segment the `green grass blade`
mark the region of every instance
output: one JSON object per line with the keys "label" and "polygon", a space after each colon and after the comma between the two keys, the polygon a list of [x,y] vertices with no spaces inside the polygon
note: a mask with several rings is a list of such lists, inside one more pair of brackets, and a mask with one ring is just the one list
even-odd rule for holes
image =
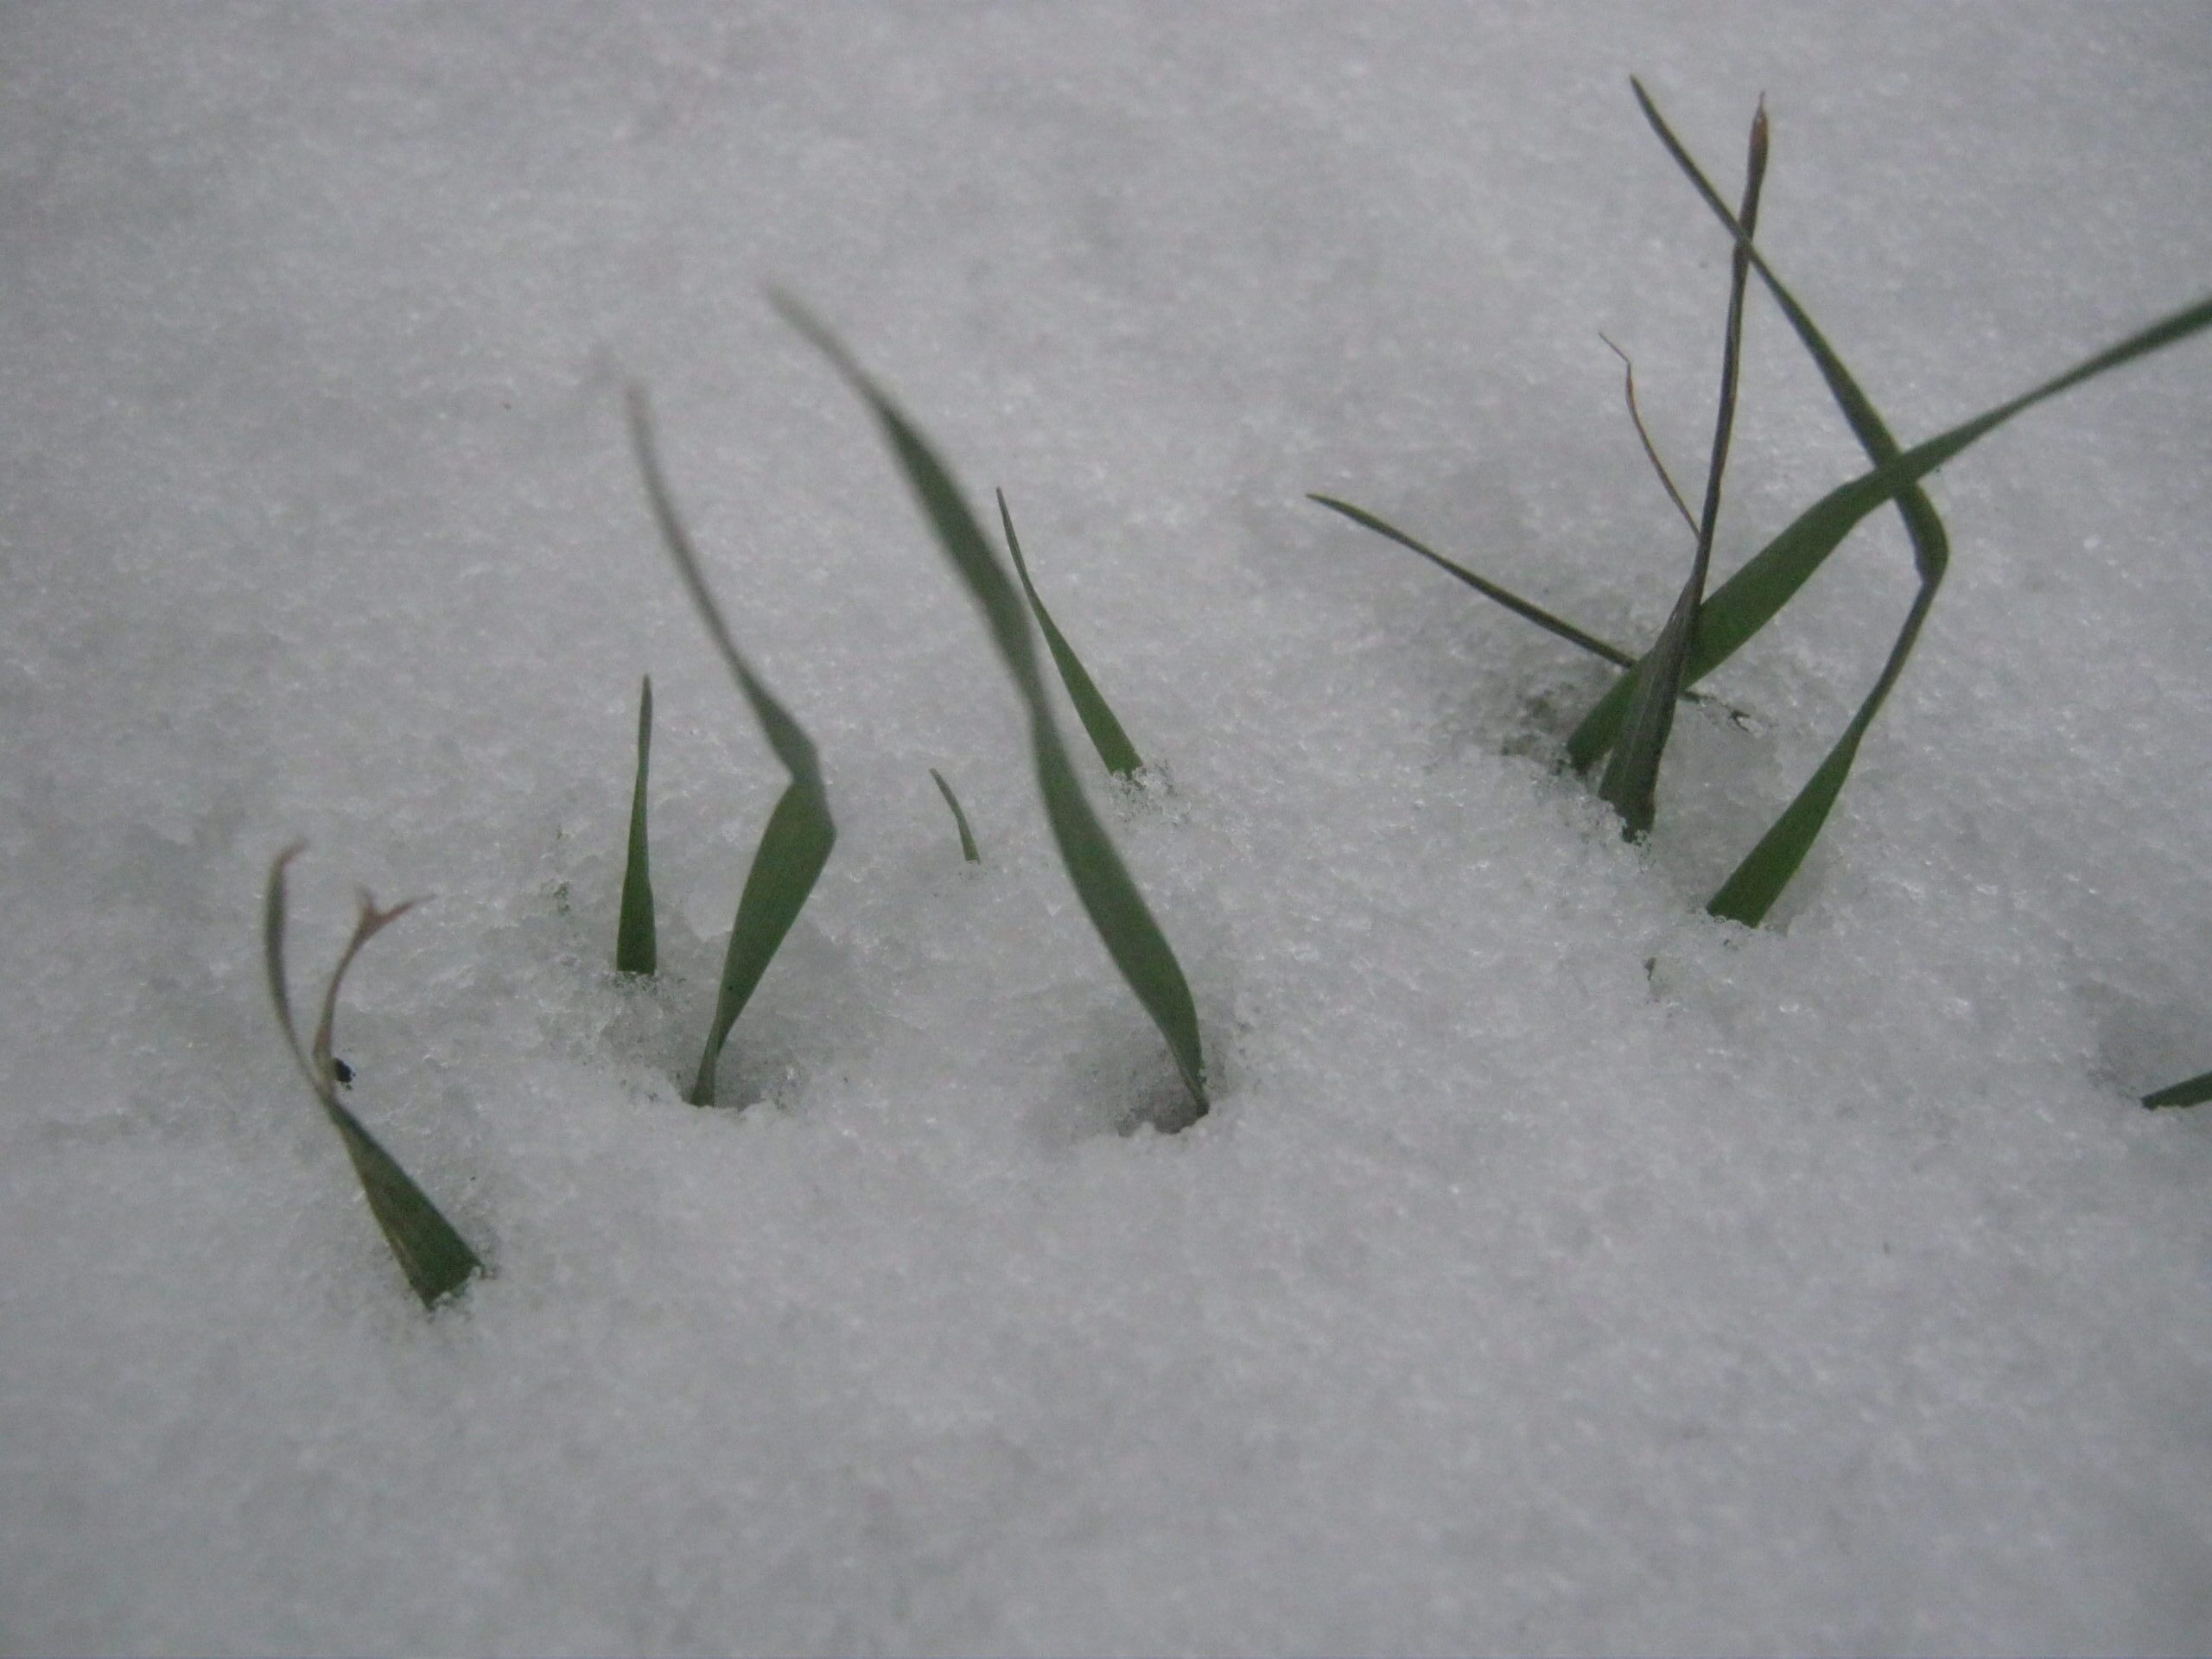
{"label": "green grass blade", "polygon": [[423,1191],[338,1097],[336,1064],[330,1055],[335,1007],[345,973],[363,944],[410,906],[380,912],[365,893],[355,931],[327,987],[323,1013],[310,1051],[300,1043],[288,995],[284,963],[287,866],[303,849],[297,842],[276,855],[268,875],[264,909],[264,968],[280,1029],[318,1102],[344,1143],[374,1218],[411,1287],[427,1308],[460,1290],[482,1267],[481,1262]]}
{"label": "green grass blade", "polygon": [[614,963],[617,971],[652,976],[657,969],[657,938],[654,902],[650,880],[647,825],[647,792],[653,696],[649,676],[645,677],[641,688],[637,736],[637,759]]}
{"label": "green grass blade", "polygon": [[[1711,595],[1704,606],[1684,675],[1686,682],[1695,682],[1727,659],[1773,617],[1861,521],[1986,435],[2028,409],[2084,381],[2212,326],[2212,296],[2154,323],[2015,398],[1917,445],[1833,491],[1803,513]],[[1569,757],[1578,767],[1587,767],[1617,736],[1637,675],[1630,670],[1594,706],[1570,741]]]}
{"label": "green grass blade", "polygon": [[1357,505],[1327,495],[1309,493],[1309,499],[1419,555],[1496,603],[1563,639],[1619,667],[1632,667],[1637,658],[1630,653],[1580,629],[1448,559],[1411,536]]}
{"label": "green grass blade", "polygon": [[1029,575],[1002,490],[997,493],[997,502],[1007,541],[1021,587],[1079,721],[1109,772],[1125,779],[1133,779],[1143,764],[1132,742],[1041,601]]}
{"label": "green grass blade", "polygon": [[2145,1108],[2177,1108],[2195,1106],[2212,1100],[2212,1072],[2208,1072],[2141,1097]]}
{"label": "green grass blade", "polygon": [[747,874],[730,938],[710,1032],[689,1100],[698,1106],[713,1104],[716,1065],[728,1035],[809,896],[834,846],[836,832],[814,744],[745,662],[711,593],[659,467],[644,391],[632,385],[627,397],[632,443],[655,522],[706,628],[792,781],[771,814]]}
{"label": "green grass blade", "polygon": [[1902,672],[1937,592],[1940,578],[1922,584],[1880,676],[1845,731],[1815,772],[1707,906],[1709,913],[1757,927],[1795,874],[1821,830],[1854,763],[1860,742]]}
{"label": "green grass blade", "polygon": [[828,357],[872,411],[944,553],[977,604],[1030,715],[1033,758],[1047,818],[1077,896],[1126,982],[1161,1033],[1198,1116],[1208,1109],[1201,1043],[1194,1005],[1178,961],[1082,790],[1058,731],[1037,664],[1026,609],[1014,582],[999,565],[959,487],[914,426],[865,373],[835,336],[787,296],[771,296],[786,320]]}
{"label": "green grass blade", "polygon": [[780,798],[765,829],[746,880],[727,950],[714,1017],[696,1078],[688,1098],[695,1105],[714,1104],[715,1068],[727,1037],[805,902],[832,850],[836,832],[817,797],[795,780]]}
{"label": "green grass blade", "polygon": [[1696,634],[1716,529],[1738,394],[1743,321],[1749,272],[1748,252],[1756,223],[1767,156],[1767,124],[1763,102],[1752,122],[1742,218],[1745,232],[1733,253],[1719,404],[1707,488],[1690,574],[1654,647],[1638,668],[1620,741],[1617,742],[1598,792],[1621,815],[1625,835],[1638,838],[1649,833],[1656,814],[1656,786],[1694,638]]}
{"label": "green grass blade", "polygon": [[980,853],[964,811],[949,784],[937,769],[930,768],[930,773],[954,818],[963,861],[973,864],[981,864]]}

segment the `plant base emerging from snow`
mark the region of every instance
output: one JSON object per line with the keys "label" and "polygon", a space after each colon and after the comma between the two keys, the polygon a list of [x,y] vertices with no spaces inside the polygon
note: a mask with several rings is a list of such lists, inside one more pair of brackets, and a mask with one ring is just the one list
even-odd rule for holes
{"label": "plant base emerging from snow", "polygon": [[276,856],[267,879],[264,918],[264,962],[272,1003],[283,1036],[308,1085],[343,1141],[372,1211],[404,1274],[426,1308],[456,1293],[483,1267],[480,1259],[403,1168],[337,1097],[338,1085],[350,1076],[332,1054],[335,1009],[342,981],[354,957],[368,939],[419,901],[413,900],[381,911],[368,893],[360,893],[358,924],[327,985],[320,1017],[310,1046],[302,1047],[291,1012],[283,956],[286,918],[285,869],[304,848],[297,842]]}
{"label": "plant base emerging from snow", "polygon": [[1196,1010],[1179,962],[1084,792],[1058,730],[1038,664],[1021,594],[998,563],[961,489],[921,434],[829,331],[796,302],[779,294],[771,296],[786,320],[824,354],[871,410],[941,549],[982,613],[992,639],[1029,714],[1033,759],[1050,827],[1079,899],[1120,972],[1165,1039],[1192,1103],[1193,1121],[1210,1109]]}
{"label": "plant base emerging from snow", "polygon": [[[1920,587],[1878,676],[1856,714],[1815,773],[1707,904],[1710,912],[1753,926],[1763,921],[1819,836],[1849,773],[1863,739],[1909,659],[1948,566],[1948,537],[1920,481],[1983,436],[2039,402],[2212,325],[2212,296],[2196,302],[2005,404],[1903,451],[1840,359],[1752,242],[1754,195],[1748,192],[1742,218],[1731,212],[1637,82],[1630,83],[1652,130],[1736,244],[1736,268],[1755,270],[1819,369],[1872,467],[1813,505],[1708,596],[1677,609],[1652,652],[1627,670],[1585,717],[1568,741],[1567,758],[1583,773],[1615,751],[1600,791],[1620,809],[1631,832],[1645,823],[1643,785],[1656,785],[1658,753],[1673,699],[1719,665],[1770,623],[1859,524],[1885,505],[1896,504],[1911,542]],[[1363,509],[1317,495],[1322,504],[1420,554],[1508,608],[1618,666],[1623,653],[1459,566]],[[1620,757],[1623,744],[1642,746],[1634,765]],[[1710,526],[1699,524],[1700,548],[1708,547]],[[1717,493],[1719,445],[1708,504]]]}
{"label": "plant base emerging from snow", "polygon": [[657,937],[653,896],[650,879],[647,824],[647,791],[653,696],[650,676],[642,681],[637,731],[636,765],[614,961],[617,971],[650,976],[657,970]]}
{"label": "plant base emerging from snow", "polygon": [[663,541],[712,640],[791,779],[765,827],[742,891],[725,959],[715,1014],[689,1101],[696,1105],[714,1104],[716,1065],[727,1037],[808,898],[835,845],[836,832],[814,744],[745,663],[713,598],[658,465],[644,391],[632,385],[627,399],[631,439],[651,509]]}

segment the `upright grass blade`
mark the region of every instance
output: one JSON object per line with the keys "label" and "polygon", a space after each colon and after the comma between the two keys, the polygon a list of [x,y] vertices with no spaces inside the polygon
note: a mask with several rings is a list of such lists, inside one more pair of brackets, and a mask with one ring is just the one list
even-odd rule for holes
{"label": "upright grass blade", "polygon": [[1717,523],[1737,397],[1750,239],[1753,234],[1767,158],[1768,129],[1763,102],[1751,124],[1742,217],[1745,229],[1732,259],[1719,405],[1706,493],[1691,572],[1653,649],[1637,671],[1637,683],[1626,712],[1624,734],[1616,745],[1599,787],[1599,796],[1621,814],[1625,835],[1637,838],[1649,834],[1656,815],[1656,785],[1690,649],[1696,634]]}
{"label": "upright grass blade", "polygon": [[[2197,333],[2212,324],[2212,296],[2207,296],[2115,344],[2030,391],[1902,453],[1837,488],[1802,513],[1710,596],[1704,607],[1683,676],[1693,683],[1725,661],[1768,623],[1862,520],[2017,415],[2086,380]],[[1569,741],[1570,760],[1585,769],[1615,741],[1638,674],[1630,670],[1599,701]]]}
{"label": "upright grass blade", "polygon": [[288,995],[284,958],[287,867],[304,849],[297,842],[276,855],[268,874],[264,906],[264,963],[271,1000],[282,1033],[307,1083],[344,1143],[373,1216],[411,1287],[427,1308],[460,1290],[483,1266],[479,1258],[418,1186],[338,1097],[339,1065],[332,1054],[335,1009],[342,981],[354,957],[369,938],[413,906],[410,900],[386,912],[363,892],[356,928],[329,980],[311,1047],[302,1046]]}
{"label": "upright grass blade", "polygon": [[2179,1108],[2195,1106],[2212,1100],[2212,1072],[2208,1072],[2143,1096],[2142,1104],[2147,1108]]}
{"label": "upright grass blade", "polygon": [[658,464],[644,391],[632,385],[626,399],[632,443],[651,508],[661,536],[708,632],[792,780],[772,812],[747,874],[728,947],[715,1014],[695,1082],[687,1097],[695,1105],[714,1104],[716,1064],[728,1033],[804,906],[832,850],[836,833],[814,745],[753,672],[740,652],[706,582]]}
{"label": "upright grass blade", "polygon": [[1103,763],[1115,776],[1132,780],[1144,764],[1126,733],[1044,606],[1028,573],[1001,489],[995,493],[1006,538],[1024,593],[1077,716]]}
{"label": "upright grass blade", "polygon": [[[1948,566],[1948,537],[1942,520],[1923,491],[1914,484],[1894,498],[1911,543],[1921,585],[1880,677],[1834,747],[1792,803],[1708,904],[1710,912],[1755,926],[1763,919],[1816,838],[1852,767],[1863,736],[1901,673]],[[1779,279],[1665,120],[1640,82],[1631,78],[1631,86],[1653,131],[1753,265],[1814,360],[1869,460],[1878,467],[1896,459],[1900,450],[1886,425],[1794,295]]]}
{"label": "upright grass blade", "polygon": [[1036,659],[1022,598],[998,563],[959,487],[918,431],[826,328],[786,295],[771,295],[783,316],[826,356],[871,410],[948,560],[977,604],[1029,714],[1033,760],[1048,820],[1077,896],[1122,976],[1161,1033],[1194,1105],[1196,1116],[1209,1109],[1196,1010],[1179,963],[1082,790],[1058,731]]}
{"label": "upright grass blade", "polygon": [[654,903],[650,880],[647,826],[647,791],[653,696],[649,676],[642,683],[637,733],[637,758],[614,962],[617,971],[652,976],[657,969],[657,939]]}
{"label": "upright grass blade", "polygon": [[968,820],[957,797],[941,773],[936,768],[930,768],[930,773],[954,818],[963,861],[972,864],[981,864],[980,854]]}

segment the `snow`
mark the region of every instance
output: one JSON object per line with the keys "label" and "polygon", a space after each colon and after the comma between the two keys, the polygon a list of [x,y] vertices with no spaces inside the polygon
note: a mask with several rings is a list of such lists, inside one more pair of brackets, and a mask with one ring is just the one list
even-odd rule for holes
{"label": "snow", "polygon": [[[1637,452],[1600,328],[1633,353],[1655,437],[1686,477],[1707,437],[1727,246],[1636,116],[1632,71],[1724,180],[1762,90],[1776,128],[1762,241],[1904,440],[1929,435],[2202,293],[2212,263],[2212,41],[2202,7],[609,7],[540,3],[470,8],[17,5],[0,15],[0,1645],[10,1651],[2202,1650],[2212,1638],[2212,1120],[2133,1098],[2212,1064],[2208,352],[2201,337],[2037,409],[1939,475],[1953,575],[1822,843],[1766,930],[1722,928],[1698,907],[1840,729],[1910,595],[1901,536],[1873,524],[1715,685],[1751,721],[1682,720],[1649,851],[1627,848],[1551,756],[1602,674],[1302,495],[1344,494],[1611,639],[1648,639],[1687,565],[1686,538]],[[1075,905],[1040,819],[1016,701],[856,402],[760,297],[769,280],[803,294],[928,430],[981,502],[1002,484],[1054,614],[1170,791],[1100,801],[1198,995],[1217,1109],[1185,1135],[1117,1132],[1174,1074]],[[821,747],[841,842],[723,1062],[741,1113],[683,1104],[745,861],[784,780],[658,552],[620,427],[623,378],[650,381],[671,479],[741,642]],[[354,1104],[496,1269],[435,1317],[415,1304],[277,1039],[259,979],[257,905],[269,856],[296,836],[295,981],[323,972],[364,880],[385,900],[435,893],[364,954],[339,1021]],[[1757,304],[1718,567],[1728,569],[1860,460],[1777,315]],[[610,974],[638,676],[656,682],[653,824],[664,976],[642,988]],[[964,870],[930,766],[961,793],[986,863]]]}

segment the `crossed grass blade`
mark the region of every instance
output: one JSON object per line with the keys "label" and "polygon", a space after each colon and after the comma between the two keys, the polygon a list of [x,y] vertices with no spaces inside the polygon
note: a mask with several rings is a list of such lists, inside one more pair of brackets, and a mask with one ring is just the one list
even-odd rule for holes
{"label": "crossed grass blade", "polygon": [[659,467],[645,391],[633,385],[626,401],[632,445],[656,524],[708,632],[792,780],[771,813],[747,874],[728,943],[715,1012],[696,1076],[686,1099],[695,1105],[713,1105],[717,1062],[728,1034],[806,901],[834,846],[836,832],[814,744],[745,662],[715,601]]}
{"label": "crossed grass blade", "polygon": [[[2208,296],[2084,360],[2024,394],[1911,448],[1828,493],[1768,543],[1706,600],[1684,671],[1685,683],[1694,683],[1732,656],[1778,613],[1860,522],[1986,435],[2027,410],[2084,381],[2190,336],[2212,325],[2212,296]],[[1598,702],[1569,741],[1569,758],[1578,769],[1586,769],[1616,741],[1638,674],[1631,669]]]}
{"label": "crossed grass blade", "polygon": [[[1707,905],[1709,912],[1750,925],[1759,925],[1797,869],[1820,833],[1854,762],[1861,741],[1902,672],[1947,570],[1949,554],[1948,533],[1930,500],[1916,483],[1894,498],[1911,544],[1921,586],[1875,685],[1823,763]],[[1670,127],[1639,80],[1630,78],[1638,105],[1662,144],[1757,271],[1814,361],[1870,461],[1878,467],[1896,459],[1900,450],[1885,423],[1797,299],[1773,272],[1755,244]]]}
{"label": "crossed grass blade", "polygon": [[836,336],[789,296],[772,290],[771,300],[785,320],[823,354],[869,408],[948,561],[978,606],[1029,715],[1033,758],[1049,824],[1077,896],[1121,974],[1161,1033],[1192,1101],[1194,1118],[1209,1110],[1196,1009],[1179,963],[1083,791],[1058,731],[1039,671],[1021,596],[1001,568],[960,488],[918,429],[867,374]]}
{"label": "crossed grass blade", "polygon": [[955,822],[963,861],[972,864],[981,864],[980,853],[967,817],[954,791],[937,768],[930,768],[930,774],[950,810]]}
{"label": "crossed grass blade", "polygon": [[2142,1096],[2142,1104],[2148,1109],[2194,1107],[2212,1099],[2212,1072],[2205,1073]]}
{"label": "crossed grass blade", "polygon": [[1751,124],[1742,219],[1744,229],[1732,258],[1719,396],[1706,491],[1691,572],[1656,642],[1637,671],[1637,685],[1624,716],[1624,735],[1616,744],[1598,792],[1622,817],[1624,835],[1636,839],[1648,835],[1655,820],[1656,781],[1683,682],[1683,669],[1697,631],[1717,524],[1738,396],[1744,314],[1749,271],[1747,254],[1756,222],[1768,155],[1768,125],[1763,102]]}
{"label": "crossed grass blade", "polygon": [[652,711],[652,687],[648,675],[642,681],[638,722],[636,769],[628,832],[626,866],[621,893],[614,964],[617,971],[651,976],[657,970],[657,937],[654,903],[650,878],[647,826],[647,791]]}
{"label": "crossed grass blade", "polygon": [[428,1309],[458,1292],[483,1268],[480,1259],[418,1185],[338,1097],[339,1064],[332,1055],[335,1009],[343,978],[363,944],[417,901],[380,911],[364,892],[355,929],[329,980],[312,1046],[302,1046],[291,1012],[284,961],[287,867],[305,848],[296,842],[276,855],[267,876],[264,910],[264,964],[270,994],[282,1033],[313,1094],[341,1138],[374,1218],[412,1289]]}
{"label": "crossed grass blade", "polygon": [[995,494],[1004,533],[1021,587],[1065,690],[1083,726],[1100,759],[1110,773],[1132,782],[1144,763],[1116,717],[1044,606],[1029,574],[1002,489]]}

